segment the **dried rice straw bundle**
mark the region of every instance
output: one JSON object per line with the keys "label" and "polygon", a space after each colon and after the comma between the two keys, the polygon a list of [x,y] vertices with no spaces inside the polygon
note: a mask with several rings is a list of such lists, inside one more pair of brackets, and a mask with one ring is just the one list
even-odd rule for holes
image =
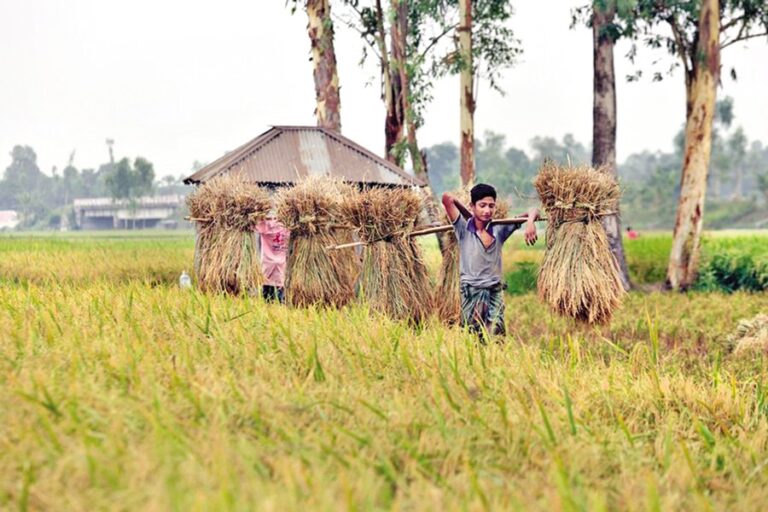
{"label": "dried rice straw bundle", "polygon": [[419,323],[426,319],[431,309],[430,288],[427,269],[416,239],[408,236],[415,225],[422,209],[422,200],[416,192],[408,189],[391,189],[378,188],[366,190],[355,199],[345,203],[346,216],[349,222],[359,230],[360,239],[364,242],[362,269],[358,283],[360,297],[373,309],[393,318]]}
{"label": "dried rice straw bundle", "polygon": [[754,357],[763,354],[768,354],[768,315],[764,314],[759,314],[750,319],[742,319],[735,330],[727,339],[729,346],[733,347],[733,355],[736,357]]}
{"label": "dried rice straw bundle", "polygon": [[[442,261],[438,276],[437,286],[434,297],[435,304],[438,315],[442,322],[450,325],[458,323],[461,317],[460,295],[459,251],[457,239],[454,233],[449,232],[444,241],[442,256]],[[497,207],[493,218],[497,219],[506,218],[508,214],[508,204],[502,200],[497,200]],[[465,187],[453,193],[463,204],[468,205],[470,201],[470,193],[469,188]],[[443,213],[443,219],[445,223],[450,224],[447,214]]]}
{"label": "dried rice straw bundle", "polygon": [[237,295],[256,291],[264,283],[255,231],[256,223],[265,218],[271,207],[271,202],[268,192],[257,185],[247,182],[237,173],[214,178],[201,186],[186,199],[192,220],[196,223],[195,271],[200,289],[209,292],[225,292]]}
{"label": "dried rice straw bundle", "polygon": [[618,265],[611,252],[606,234],[600,220],[601,216],[617,212],[620,189],[614,176],[609,173],[586,166],[572,168],[559,166],[552,162],[545,162],[533,182],[548,217],[546,252],[538,276],[538,295],[558,313],[589,324],[600,324],[609,322],[614,311],[621,305],[625,291],[622,285]]}
{"label": "dried rice straw bundle", "polygon": [[340,307],[346,305],[354,296],[354,282],[359,271],[359,261],[353,249],[327,251],[325,247],[350,240],[349,230],[339,229],[342,218],[341,204],[343,199],[356,193],[352,187],[327,177],[310,177],[281,192],[278,199],[278,217],[291,232],[288,251],[285,289],[287,302],[294,306],[322,305]]}

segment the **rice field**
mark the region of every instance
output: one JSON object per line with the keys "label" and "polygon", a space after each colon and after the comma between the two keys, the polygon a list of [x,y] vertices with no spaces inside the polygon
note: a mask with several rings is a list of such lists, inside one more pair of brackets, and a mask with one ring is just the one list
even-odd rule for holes
{"label": "rice field", "polygon": [[[478,345],[471,336],[433,322],[417,330],[375,314],[358,305],[339,310],[268,305],[256,299],[206,295],[174,286],[181,270],[191,270],[194,241],[191,235],[79,235],[60,237],[0,237],[0,510],[761,510],[768,501],[768,367],[765,356],[735,357],[726,338],[740,319],[768,310],[766,294],[633,293],[608,327],[583,328],[551,315],[532,293],[507,297],[508,338],[501,344]],[[536,260],[540,253],[511,246],[505,264]],[[431,240],[424,243],[432,280],[440,262]]]}

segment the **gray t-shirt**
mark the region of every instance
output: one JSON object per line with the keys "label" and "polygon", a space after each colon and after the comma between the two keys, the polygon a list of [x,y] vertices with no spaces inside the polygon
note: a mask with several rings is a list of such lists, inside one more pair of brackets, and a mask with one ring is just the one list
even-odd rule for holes
{"label": "gray t-shirt", "polygon": [[502,245],[513,232],[520,228],[521,224],[491,225],[488,232],[495,239],[488,248],[484,246],[476,230],[473,218],[466,220],[460,215],[453,224],[455,234],[457,238],[460,254],[459,262],[460,266],[460,282],[479,288],[489,288],[502,282],[502,272],[501,261]]}

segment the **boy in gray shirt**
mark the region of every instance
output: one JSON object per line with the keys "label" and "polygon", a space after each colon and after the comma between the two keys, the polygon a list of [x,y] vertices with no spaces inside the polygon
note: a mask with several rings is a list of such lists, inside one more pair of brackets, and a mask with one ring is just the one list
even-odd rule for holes
{"label": "boy in gray shirt", "polygon": [[[447,214],[453,225],[459,248],[461,304],[461,323],[480,335],[493,334],[505,335],[504,309],[501,258],[502,247],[507,238],[524,224],[493,225],[491,221],[496,209],[496,190],[492,186],[485,184],[477,184],[470,191],[471,202],[468,209],[451,193],[443,193],[442,202]],[[533,245],[537,240],[535,221],[539,215],[538,208],[532,208],[522,216],[527,218],[525,230],[525,240],[528,245]]]}

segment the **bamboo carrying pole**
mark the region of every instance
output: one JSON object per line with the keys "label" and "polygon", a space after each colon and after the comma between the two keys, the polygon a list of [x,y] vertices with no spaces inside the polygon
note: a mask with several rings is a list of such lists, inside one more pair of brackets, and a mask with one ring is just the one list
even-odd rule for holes
{"label": "bamboo carrying pole", "polygon": [[[407,234],[406,236],[413,237],[439,233],[453,230],[453,225],[442,225],[440,226],[435,226],[418,229]],[[492,220],[489,225],[497,224],[502,225],[523,223],[527,221],[528,217],[515,217],[513,218],[509,218]],[[365,245],[369,242],[354,242],[344,244],[326,247],[327,250],[337,250]],[[537,221],[546,221],[546,218],[538,218]]]}

